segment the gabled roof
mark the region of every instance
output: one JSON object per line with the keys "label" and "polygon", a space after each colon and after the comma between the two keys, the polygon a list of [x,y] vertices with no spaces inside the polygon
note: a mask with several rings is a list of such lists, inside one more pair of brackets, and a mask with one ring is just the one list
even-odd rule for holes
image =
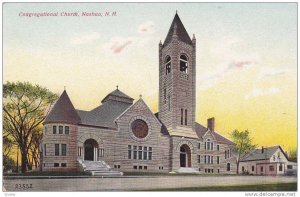
{"label": "gabled roof", "polygon": [[156,120],[159,125],[162,126],[162,124],[158,119],[153,113],[148,106],[141,97],[138,101],[137,101],[122,113],[117,117],[116,116],[115,122],[119,120],[124,114],[136,105],[140,104],[140,103],[145,106],[146,106],[147,110],[151,113],[152,117]]}
{"label": "gabled roof", "polygon": [[[197,135],[199,139],[202,139],[204,135],[205,135],[208,130],[207,128],[200,124],[196,122],[195,125],[195,130]],[[234,145],[234,143],[228,139],[224,137],[216,132],[211,132],[211,133],[215,138],[218,143],[226,144],[230,145]]]}
{"label": "gabled roof", "polygon": [[283,154],[286,156],[284,152],[280,146],[278,145],[276,146],[270,147],[266,147],[265,146],[264,151],[262,154],[262,149],[256,149],[248,153],[242,157],[240,161],[246,161],[261,160],[270,159],[275,152],[280,148]]}
{"label": "gabled roof", "polygon": [[117,88],[117,89],[108,94],[101,102],[103,103],[109,100],[121,101],[124,102],[132,104],[134,99],[130,97],[121,91]]}
{"label": "gabled roof", "polygon": [[113,100],[107,100],[101,105],[90,111],[77,110],[77,111],[81,118],[81,124],[86,125],[94,126],[98,126],[112,128],[116,128],[116,124],[115,124],[114,120],[127,109],[132,105],[129,103]]}
{"label": "gabled roof", "polygon": [[185,43],[192,45],[192,41],[189,36],[186,30],[177,13],[176,13],[174,18],[167,35],[163,45],[165,46],[169,43],[171,42],[173,34],[174,34],[174,30],[176,29],[176,32],[175,32],[178,37],[179,40]]}
{"label": "gabled roof", "polygon": [[56,122],[60,123],[77,124],[81,122],[81,120],[74,107],[65,89],[59,98],[56,102],[48,115],[45,120],[44,123],[56,123]]}

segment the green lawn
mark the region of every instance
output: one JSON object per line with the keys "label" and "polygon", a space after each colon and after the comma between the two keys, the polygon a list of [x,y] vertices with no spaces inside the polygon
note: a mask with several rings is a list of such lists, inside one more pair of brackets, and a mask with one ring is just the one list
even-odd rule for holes
{"label": "green lawn", "polygon": [[19,173],[14,173],[4,174],[4,176],[90,176],[90,173],[86,172],[47,172],[35,171],[31,171],[33,172]]}
{"label": "green lawn", "polygon": [[237,176],[237,174],[201,174],[185,173],[177,173],[161,172],[124,172],[124,176]]}
{"label": "green lawn", "polygon": [[296,182],[294,183],[283,183],[269,184],[249,185],[240,185],[224,186],[198,187],[178,188],[163,189],[147,190],[148,191],[297,191],[297,184]]}

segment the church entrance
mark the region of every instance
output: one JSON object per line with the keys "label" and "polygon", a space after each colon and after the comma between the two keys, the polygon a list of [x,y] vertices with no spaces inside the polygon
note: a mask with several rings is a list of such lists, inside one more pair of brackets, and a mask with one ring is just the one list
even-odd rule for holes
{"label": "church entrance", "polygon": [[93,139],[87,139],[84,143],[84,160],[95,161],[99,160],[97,159],[98,151],[98,143]]}
{"label": "church entrance", "polygon": [[181,146],[180,149],[180,167],[191,167],[191,151],[188,145],[185,144]]}

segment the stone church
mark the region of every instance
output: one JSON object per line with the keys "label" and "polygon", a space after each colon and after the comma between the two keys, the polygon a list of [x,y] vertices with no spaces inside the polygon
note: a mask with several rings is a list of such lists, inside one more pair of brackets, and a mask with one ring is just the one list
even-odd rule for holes
{"label": "stone church", "polygon": [[75,109],[66,91],[63,92],[44,121],[44,135],[41,146],[42,152],[41,166],[43,171],[78,171],[82,170],[89,171],[96,176],[107,173],[132,172],[186,172],[209,173],[236,173],[236,158],[233,153],[234,143],[228,139],[215,132],[215,118],[208,118],[206,127],[195,122],[196,96],[196,40],[195,36],[191,39],[179,17],[176,13],[164,43],[159,42],[159,110],[156,114],[152,112],[142,98],[136,101],[117,88],[102,99],[101,104],[90,111]]}

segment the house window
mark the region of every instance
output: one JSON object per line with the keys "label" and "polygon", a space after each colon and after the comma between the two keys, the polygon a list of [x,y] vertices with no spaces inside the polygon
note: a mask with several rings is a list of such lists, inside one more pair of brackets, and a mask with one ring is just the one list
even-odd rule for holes
{"label": "house window", "polygon": [[200,163],[200,155],[197,156],[198,159],[198,163]]}
{"label": "house window", "polygon": [[53,134],[56,134],[57,126],[53,126]]}
{"label": "house window", "polygon": [[183,109],[181,109],[181,125],[183,125]]}
{"label": "house window", "polygon": [[46,144],[44,144],[44,156],[46,156]]}
{"label": "house window", "polygon": [[104,157],[104,149],[102,148],[100,148],[98,152],[98,157]]}
{"label": "house window", "polygon": [[81,156],[82,148],[83,147],[78,147],[78,156]]}
{"label": "house window", "polygon": [[230,163],[227,163],[227,171],[230,171]]}
{"label": "house window", "polygon": [[217,172],[219,173],[220,171],[218,168]]}
{"label": "house window", "polygon": [[204,163],[206,164],[207,163],[206,156],[205,154],[204,159]]}
{"label": "house window", "polygon": [[187,74],[188,72],[188,61],[187,56],[182,54],[180,57],[180,71]]}
{"label": "house window", "polygon": [[185,109],[185,125],[187,125],[187,109]]}
{"label": "house window", "polygon": [[139,166],[139,169],[142,169],[142,166]]}
{"label": "house window", "polygon": [[263,172],[263,166],[261,166],[260,171]]}
{"label": "house window", "polygon": [[274,166],[269,166],[269,171],[274,171]]}
{"label": "house window", "polygon": [[217,151],[221,150],[220,149],[218,144],[217,147]]}
{"label": "house window", "polygon": [[137,169],[137,166],[133,166],[133,169]]}
{"label": "house window", "polygon": [[170,101],[171,103],[170,96],[171,95],[168,95],[168,110],[170,111],[171,104]]}
{"label": "house window", "polygon": [[213,156],[211,156],[211,164],[213,164]]}
{"label": "house window", "polygon": [[201,149],[201,143],[198,143],[198,149]]}
{"label": "house window", "polygon": [[254,171],[255,167],[253,165],[252,167],[252,171]]}
{"label": "house window", "polygon": [[63,134],[63,126],[59,126],[59,134]]}
{"label": "house window", "polygon": [[62,156],[66,156],[66,152],[67,152],[66,148],[66,144],[61,144],[62,152],[61,150]]}
{"label": "house window", "polygon": [[55,156],[59,156],[59,144],[55,144]]}
{"label": "house window", "polygon": [[242,166],[242,171],[244,171],[244,166]]}
{"label": "house window", "polygon": [[209,150],[210,150],[210,139],[207,139],[206,145],[206,149]]}
{"label": "house window", "polygon": [[275,161],[275,155],[273,155],[273,161]]}
{"label": "house window", "polygon": [[59,163],[54,163],[54,167],[59,167]]}
{"label": "house window", "polygon": [[164,100],[164,104],[166,104],[167,99],[166,98],[166,88],[164,88],[164,92],[163,96]]}
{"label": "house window", "polygon": [[69,135],[69,126],[65,126],[65,134]]}
{"label": "house window", "polygon": [[171,60],[170,56],[166,56],[165,61],[165,65],[166,75],[168,75],[171,71]]}
{"label": "house window", "polygon": [[217,164],[220,164],[220,158],[221,157],[217,156]]}
{"label": "house window", "polygon": [[132,151],[131,147],[133,146],[129,145],[128,146],[128,159],[131,159],[132,157]]}
{"label": "house window", "polygon": [[144,166],[144,170],[147,170],[147,166]]}
{"label": "house window", "polygon": [[211,142],[211,150],[213,150],[213,142]]}
{"label": "house window", "polygon": [[133,159],[137,159],[137,146],[133,146]]}
{"label": "house window", "polygon": [[207,160],[209,161],[206,163],[210,163],[211,161],[211,157],[210,156],[206,156],[209,158]]}
{"label": "house window", "polygon": [[61,167],[67,167],[67,164],[65,163],[61,163]]}
{"label": "house window", "polygon": [[281,163],[279,166],[279,171],[282,171],[283,169],[283,165]]}
{"label": "house window", "polygon": [[147,155],[148,157],[147,151],[147,147],[144,147],[143,159],[146,160],[147,160]]}
{"label": "house window", "polygon": [[293,169],[293,166],[291,165],[287,165],[287,169]]}
{"label": "house window", "polygon": [[144,159],[142,158],[143,150],[142,148],[144,147],[140,146],[139,145],[138,158],[140,160]]}
{"label": "house window", "polygon": [[148,160],[152,160],[152,147],[149,147],[148,158]]}

